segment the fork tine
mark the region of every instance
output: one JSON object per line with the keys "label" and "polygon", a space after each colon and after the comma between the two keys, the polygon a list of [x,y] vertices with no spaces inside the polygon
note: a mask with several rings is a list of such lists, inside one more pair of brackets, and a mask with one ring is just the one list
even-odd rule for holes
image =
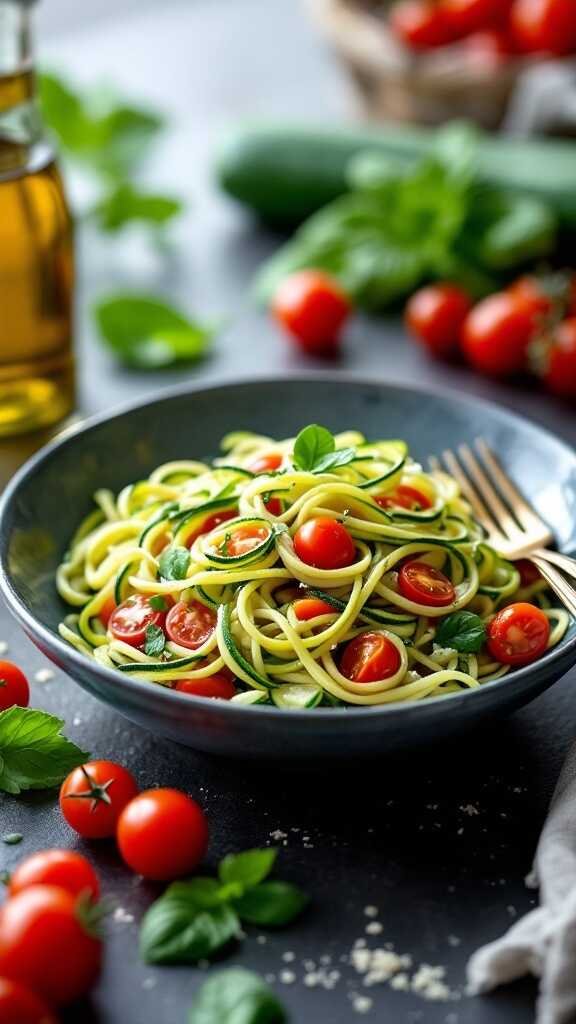
{"label": "fork tine", "polygon": [[488,535],[497,535],[503,540],[507,540],[497,522],[487,509],[480,495],[472,485],[460,465],[455,455],[451,450],[446,449],[442,456],[448,470],[460,485],[462,492],[469,502],[473,510],[476,519],[481,523]]}
{"label": "fork tine", "polygon": [[536,528],[548,532],[548,528],[520,493],[506,473],[502,470],[493,453],[484,439],[480,437],[476,439],[475,446],[496,483],[501,493],[509,504],[517,520],[525,529]]}
{"label": "fork tine", "polygon": [[543,576],[568,610],[576,617],[576,591],[552,565],[543,559],[537,557],[533,557],[534,564],[537,566]]}
{"label": "fork tine", "polygon": [[516,540],[522,532],[520,528],[482,468],[470,448],[466,445],[460,445],[458,450],[461,458],[479,490],[501,532],[509,539]]}

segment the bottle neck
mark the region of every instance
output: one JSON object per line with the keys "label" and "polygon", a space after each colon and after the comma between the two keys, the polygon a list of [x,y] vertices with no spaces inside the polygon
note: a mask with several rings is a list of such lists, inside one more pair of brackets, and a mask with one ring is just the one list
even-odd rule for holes
{"label": "bottle neck", "polygon": [[0,173],[14,169],[27,160],[31,148],[42,139],[42,125],[36,98],[36,85],[31,46],[31,6],[21,0],[0,0]]}

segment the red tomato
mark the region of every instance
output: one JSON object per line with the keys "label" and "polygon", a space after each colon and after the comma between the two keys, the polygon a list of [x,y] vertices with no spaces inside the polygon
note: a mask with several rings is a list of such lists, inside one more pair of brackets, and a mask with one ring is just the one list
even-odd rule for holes
{"label": "red tomato", "polygon": [[558,326],[553,335],[553,342],[548,355],[548,363],[545,373],[544,379],[548,390],[557,395],[564,398],[576,398],[576,317],[564,321]]}
{"label": "red tomato", "polygon": [[101,957],[101,942],[89,934],[83,922],[78,899],[62,888],[50,885],[36,885],[25,889],[7,901],[0,910],[0,974],[18,981],[31,989],[50,1004],[61,1005],[69,1003],[83,995],[93,986],[99,972]]}
{"label": "red tomato", "polygon": [[493,295],[478,303],[466,319],[463,329],[463,349],[468,360],[476,369],[485,374],[496,376],[505,376],[521,371],[525,365],[528,347],[534,333],[535,326],[533,313],[512,294],[501,292]]}
{"label": "red tomato", "polygon": [[61,811],[66,821],[77,833],[86,838],[105,838],[114,834],[118,817],[125,806],[138,793],[138,787],[133,777],[125,768],[111,761],[101,760],[90,762],[73,770],[63,782],[59,798]]}
{"label": "red tomato", "polygon": [[576,6],[573,0],[515,0],[511,13],[511,27],[519,49],[525,52],[546,52],[560,56],[573,53],[576,49]]}
{"label": "red tomato", "polygon": [[99,613],[99,617],[104,626],[107,628],[111,617],[116,608],[116,604],[114,599],[111,595],[104,603]]}
{"label": "red tomato", "polygon": [[306,564],[318,568],[328,570],[336,570],[350,565],[355,561],[356,551],[353,539],[343,525],[335,520],[328,517],[317,517],[306,522],[299,528],[294,537],[294,548],[299,559]]}
{"label": "red tomato", "polygon": [[183,647],[193,650],[198,648],[207,641],[214,631],[216,624],[216,615],[210,608],[198,601],[192,600],[189,604],[181,600],[170,609],[166,621],[166,633],[171,641]]}
{"label": "red tomato", "polygon": [[237,516],[237,510],[225,510],[223,511],[214,513],[206,518],[197,530],[186,539],[186,546],[190,549],[198,537],[208,533],[223,523],[229,521]]}
{"label": "red tomato", "polygon": [[0,1024],[58,1024],[57,1019],[50,1009],[38,996],[18,982],[4,977],[0,977]]}
{"label": "red tomato", "polygon": [[399,484],[390,494],[375,497],[375,500],[378,505],[384,508],[391,508],[398,507],[410,510],[425,510],[432,507],[432,503],[426,494],[419,490],[408,485]]}
{"label": "red tomato", "polygon": [[508,606],[498,612],[488,626],[488,648],[494,659],[504,664],[515,666],[526,665],[541,656],[547,649],[550,633],[549,620],[541,609],[528,603],[519,602]]}
{"label": "red tomato", "polygon": [[282,454],[278,452],[272,452],[266,455],[261,455],[251,462],[246,468],[251,472],[256,475],[273,472],[279,469],[283,460]]}
{"label": "red tomato", "polygon": [[401,662],[399,651],[390,639],[377,632],[366,632],[360,634],[345,647],[340,664],[340,671],[347,678],[355,682],[366,683],[382,680],[392,677],[398,672]]}
{"label": "red tomato", "polygon": [[32,885],[41,884],[60,886],[76,897],[87,892],[94,900],[98,899],[100,889],[98,877],[90,862],[82,855],[72,850],[50,849],[35,853],[20,862],[11,874],[8,891],[11,896]]}
{"label": "red tomato", "polygon": [[130,596],[115,609],[110,618],[108,627],[114,638],[134,647],[140,647],[144,645],[146,638],[146,628],[151,625],[163,627],[167,612],[156,610],[150,605],[149,598],[140,594]]}
{"label": "red tomato", "polygon": [[142,792],[125,808],[118,823],[117,838],[121,855],[131,869],[148,879],[159,880],[169,880],[191,873],[203,859],[208,845],[208,825],[203,811],[195,801],[182,792],[174,789],[155,789]]}
{"label": "red tomato", "polygon": [[196,696],[226,700],[230,700],[236,693],[236,689],[234,685],[225,675],[217,673],[212,676],[204,678],[179,680],[174,687],[176,691]]}
{"label": "red tomato", "polygon": [[232,532],[223,542],[220,548],[220,553],[224,554],[229,557],[240,557],[250,552],[267,540],[270,535],[270,529],[264,526],[260,527],[255,525],[248,525],[244,526],[240,526]]}
{"label": "red tomato", "polygon": [[463,42],[467,52],[474,63],[485,70],[491,70],[498,69],[515,52],[513,42],[508,32],[498,29],[487,29],[470,34]]}
{"label": "red tomato", "polygon": [[441,6],[432,0],[399,0],[391,9],[389,17],[390,26],[395,35],[407,46],[413,49],[423,50],[445,45],[453,41],[454,37],[451,25]]}
{"label": "red tomato", "polygon": [[311,597],[299,599],[295,601],[293,606],[296,617],[299,621],[307,621],[321,615],[331,614],[335,614],[337,610],[327,602],[320,599]]}
{"label": "red tomato", "polygon": [[536,319],[540,321],[550,314],[553,308],[553,301],[546,291],[539,279],[536,276],[526,275],[513,283],[508,289],[508,293],[512,295],[520,301],[533,314]]}
{"label": "red tomato", "polygon": [[530,586],[541,579],[541,575],[537,567],[532,562],[527,559],[522,559],[515,563],[515,567],[520,573],[522,587]]}
{"label": "red tomato", "polygon": [[408,329],[419,343],[431,354],[436,357],[449,357],[458,351],[462,328],[472,305],[470,297],[460,287],[447,283],[424,287],[413,295],[406,307],[405,318]]}
{"label": "red tomato", "polygon": [[264,504],[267,510],[272,516],[278,517],[282,515],[283,511],[283,507],[281,499],[277,498],[272,498]]}
{"label": "red tomato", "polygon": [[29,703],[30,692],[27,679],[23,672],[13,663],[8,661],[0,661],[0,711],[4,710],[15,705],[23,707],[27,707]]}
{"label": "red tomato", "polygon": [[341,331],[350,313],[350,302],[336,280],[324,272],[317,270],[302,270],[286,277],[276,291],[272,304],[272,313],[277,322],[294,338],[300,348],[308,354],[324,356],[334,353],[337,349]]}
{"label": "red tomato", "polygon": [[402,565],[399,573],[398,584],[400,592],[406,599],[421,605],[433,607],[444,607],[453,603],[455,599],[455,590],[452,583],[445,574],[424,562],[416,561],[409,561]]}
{"label": "red tomato", "polygon": [[448,21],[454,37],[461,38],[479,30],[489,28],[495,24],[504,20],[512,5],[512,0],[440,0],[440,5]]}

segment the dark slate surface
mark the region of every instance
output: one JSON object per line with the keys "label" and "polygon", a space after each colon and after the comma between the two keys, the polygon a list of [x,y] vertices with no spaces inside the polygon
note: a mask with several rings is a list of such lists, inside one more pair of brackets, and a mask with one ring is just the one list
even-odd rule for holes
{"label": "dark slate surface", "polygon": [[[370,996],[374,1005],[364,1019],[407,1024],[525,1024],[533,1019],[533,986],[524,982],[490,998],[434,1003],[381,986],[363,990],[358,975],[339,960],[366,931],[365,905],[378,906],[383,932],[367,941],[374,947],[389,942],[421,963],[446,965],[452,990],[463,992],[465,959],[479,944],[497,935],[535,902],[524,881],[557,772],[576,725],[575,673],[513,718],[466,741],[399,760],[370,763],[350,761],[324,772],[321,763],[293,769],[218,761],[144,734],[84,694],[58,672],[48,683],[33,682],[33,703],[65,717],[70,735],[98,756],[125,761],[143,785],[179,785],[203,802],[212,823],[211,865],[225,852],[268,842],[276,829],[287,834],[279,865],[283,876],[301,883],[314,898],[311,909],[298,925],[258,943],[254,929],[228,960],[272,975],[290,969],[298,980],[277,986],[296,1024],[317,1020],[343,1024],[359,1019],[350,997],[354,991]],[[181,380],[277,371],[302,365],[261,315],[250,310],[245,292],[255,266],[277,241],[212,192],[205,159],[216,128],[226,120],[251,113],[333,119],[342,108],[343,85],[294,5],[275,0],[196,0],[81,30],[47,44],[48,58],[88,81],[104,76],[174,112],[174,126],[150,175],[195,202],[177,230],[173,255],[161,263],[136,239],[112,246],[92,237],[83,238],[84,300],[121,282],[160,285],[188,308],[230,317],[210,361],[197,371],[153,377],[120,371],[96,345],[88,323],[80,330],[82,411],[88,414]],[[203,972],[190,968],[150,969],[137,962],[137,920],[155,892],[122,869],[111,845],[103,843],[87,850],[102,874],[104,891],[121,909],[109,923],[105,970],[90,1003],[69,1011],[65,1020],[91,1024],[181,1024]],[[507,388],[474,378],[465,370],[426,363],[391,320],[358,320],[348,334],[341,366],[396,380],[438,384],[495,399],[575,442],[575,414],[534,390]],[[0,802],[1,833],[21,831],[25,839],[19,847],[0,847],[0,867],[10,867],[21,855],[46,846],[78,844],[61,820],[53,793]],[[0,637],[30,676],[47,664],[1,610]],[[342,976],[333,991],[304,988],[302,961],[329,955]],[[38,439],[3,446],[1,467],[4,478]],[[294,964],[281,960],[284,952],[294,952]]]}

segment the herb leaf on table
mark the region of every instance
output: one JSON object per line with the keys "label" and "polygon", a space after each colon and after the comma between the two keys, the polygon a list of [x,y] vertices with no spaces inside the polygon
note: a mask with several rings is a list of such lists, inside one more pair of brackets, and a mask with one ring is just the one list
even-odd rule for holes
{"label": "herb leaf on table", "polygon": [[89,759],[89,755],[60,733],[65,721],[43,711],[15,706],[0,712],[0,790],[16,795],[27,789],[46,789],[59,785],[71,770]]}
{"label": "herb leaf on table", "polygon": [[192,1005],[188,1019],[188,1024],[282,1024],[286,1019],[285,1011],[274,993],[257,974],[242,968],[232,968],[212,976],[201,986]]}
{"label": "herb leaf on table", "polygon": [[95,320],[103,341],[120,361],[130,367],[138,369],[151,370],[167,367],[180,362],[197,360],[208,353],[213,334],[212,329],[190,320],[180,312],[155,296],[121,293],[101,299],[94,307]]}
{"label": "herb leaf on table", "polygon": [[308,897],[297,887],[289,883],[272,880],[260,884],[249,890],[241,897],[234,902],[235,909],[243,922],[266,927],[281,927],[289,924],[302,913],[308,903]]}
{"label": "herb leaf on table", "polygon": [[141,222],[159,230],[165,227],[169,221],[182,212],[183,204],[179,199],[154,192],[143,191],[126,181],[116,186],[102,197],[92,210],[92,216],[101,230],[111,233],[116,233],[127,225],[136,222]]}

